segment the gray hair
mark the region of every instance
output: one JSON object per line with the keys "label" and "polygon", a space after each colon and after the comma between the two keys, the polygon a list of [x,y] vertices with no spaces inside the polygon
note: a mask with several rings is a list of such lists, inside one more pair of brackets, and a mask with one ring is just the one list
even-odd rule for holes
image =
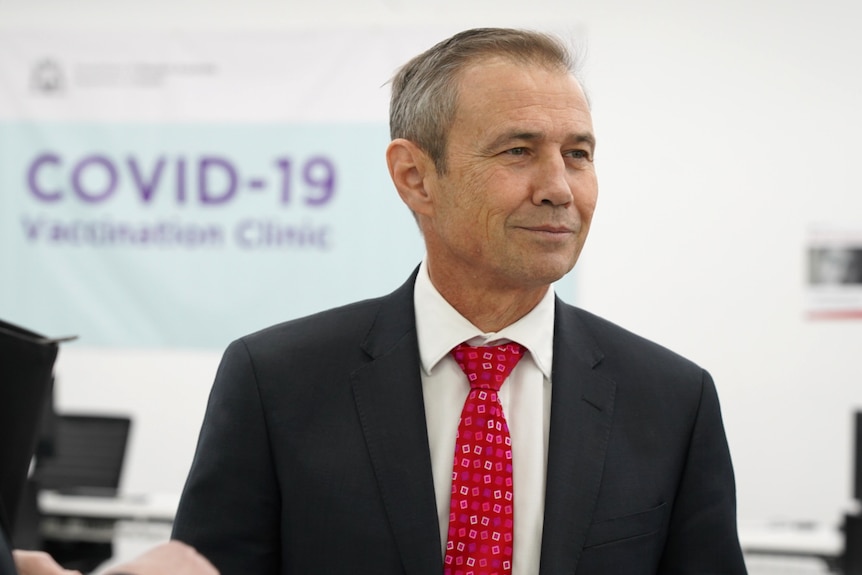
{"label": "gray hair", "polygon": [[390,106],[390,134],[392,139],[403,138],[412,141],[430,156],[439,174],[446,174],[446,142],[455,116],[458,98],[458,86],[460,74],[466,67],[484,59],[502,57],[517,63],[534,64],[575,74],[575,59],[562,41],[551,35],[532,31],[502,28],[478,28],[461,32],[423,52],[401,67],[391,81],[392,86]]}

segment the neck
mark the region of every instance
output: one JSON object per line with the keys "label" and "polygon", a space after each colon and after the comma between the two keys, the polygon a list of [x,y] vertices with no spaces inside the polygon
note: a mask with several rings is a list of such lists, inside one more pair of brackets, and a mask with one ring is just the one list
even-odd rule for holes
{"label": "neck", "polygon": [[485,333],[496,332],[516,322],[532,310],[546,294],[549,286],[545,285],[528,288],[506,288],[491,283],[479,284],[465,282],[462,277],[459,281],[450,281],[446,278],[435,275],[429,266],[429,276],[432,283],[445,300],[464,317]]}

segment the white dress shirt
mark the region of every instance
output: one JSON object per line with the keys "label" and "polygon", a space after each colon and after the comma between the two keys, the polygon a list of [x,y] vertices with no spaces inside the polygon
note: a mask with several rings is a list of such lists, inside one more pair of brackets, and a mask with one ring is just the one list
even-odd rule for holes
{"label": "white dress shirt", "polygon": [[538,574],[543,523],[551,390],[550,380],[553,351],[554,297],[552,288],[529,313],[516,322],[495,333],[484,333],[462,316],[443,298],[430,281],[424,260],[420,267],[414,289],[414,297],[422,383],[436,500],[444,555],[447,540],[452,474],[456,436],[462,408],[470,389],[465,376],[449,352],[462,341],[477,346],[515,341],[528,349],[500,390],[500,396],[512,440],[513,463],[514,527],[512,575]]}

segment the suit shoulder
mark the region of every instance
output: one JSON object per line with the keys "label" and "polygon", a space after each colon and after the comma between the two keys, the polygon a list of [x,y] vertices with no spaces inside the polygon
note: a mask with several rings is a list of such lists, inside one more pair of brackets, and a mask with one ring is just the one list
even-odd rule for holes
{"label": "suit shoulder", "polygon": [[318,343],[335,344],[339,337],[355,340],[364,336],[372,323],[383,301],[383,296],[352,303],[279,323],[249,334],[239,339],[250,349],[258,349],[276,345],[280,347],[303,343],[307,345]]}
{"label": "suit shoulder", "polygon": [[688,374],[699,374],[704,370],[693,361],[660,344],[635,333],[611,321],[580,308],[562,303],[562,310],[591,334],[604,356],[604,361],[629,364],[639,369],[662,368]]}

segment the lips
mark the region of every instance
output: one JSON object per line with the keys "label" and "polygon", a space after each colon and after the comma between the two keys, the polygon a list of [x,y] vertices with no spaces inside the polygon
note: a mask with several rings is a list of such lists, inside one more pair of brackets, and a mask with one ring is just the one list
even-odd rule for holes
{"label": "lips", "polygon": [[567,226],[555,224],[541,224],[537,225],[519,225],[518,227],[525,230],[535,232],[539,232],[553,234],[569,234],[576,233],[575,226]]}

